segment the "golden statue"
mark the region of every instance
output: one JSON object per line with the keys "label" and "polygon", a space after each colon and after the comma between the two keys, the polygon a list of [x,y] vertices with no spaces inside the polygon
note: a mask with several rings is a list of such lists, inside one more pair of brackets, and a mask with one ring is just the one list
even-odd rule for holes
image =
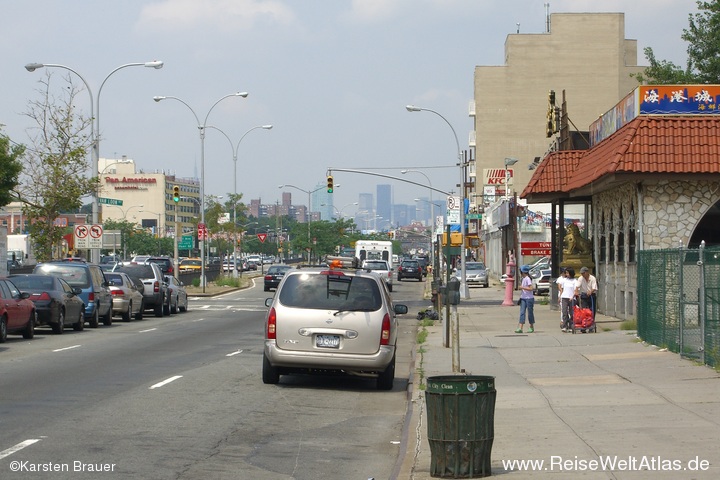
{"label": "golden statue", "polygon": [[569,224],[566,229],[566,234],[564,238],[564,245],[563,254],[590,254],[592,251],[592,242],[582,236],[577,225],[573,224]]}

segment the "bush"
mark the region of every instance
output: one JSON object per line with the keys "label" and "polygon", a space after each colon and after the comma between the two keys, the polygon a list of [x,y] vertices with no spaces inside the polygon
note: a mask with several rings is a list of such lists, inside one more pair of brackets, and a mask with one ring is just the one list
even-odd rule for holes
{"label": "bush", "polygon": [[200,285],[200,278],[195,278],[193,279],[192,280],[192,286],[195,287],[199,287]]}

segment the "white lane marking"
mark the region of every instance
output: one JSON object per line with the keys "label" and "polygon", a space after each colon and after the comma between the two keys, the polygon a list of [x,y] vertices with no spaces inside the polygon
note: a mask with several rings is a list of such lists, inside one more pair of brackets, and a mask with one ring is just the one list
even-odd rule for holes
{"label": "white lane marking", "polygon": [[0,459],[4,458],[25,448],[41,440],[39,439],[28,439],[12,447],[0,452]]}
{"label": "white lane marking", "polygon": [[52,352],[58,352],[66,350],[68,350],[81,347],[81,345],[75,345],[71,346],[58,349],[52,350]]}
{"label": "white lane marking", "polygon": [[200,322],[206,320],[203,318],[199,318],[201,319],[197,319],[192,321],[193,323]]}
{"label": "white lane marking", "polygon": [[156,328],[149,328],[151,329],[142,330],[137,333],[144,333],[154,331],[158,329]]}
{"label": "white lane marking", "polygon": [[182,378],[182,376],[173,376],[163,381],[153,385],[148,389],[153,389],[161,387],[174,381],[180,378]]}
{"label": "white lane marking", "polygon": [[229,357],[240,354],[241,352],[242,354],[242,350],[238,350],[236,351],[226,355],[228,357]]}

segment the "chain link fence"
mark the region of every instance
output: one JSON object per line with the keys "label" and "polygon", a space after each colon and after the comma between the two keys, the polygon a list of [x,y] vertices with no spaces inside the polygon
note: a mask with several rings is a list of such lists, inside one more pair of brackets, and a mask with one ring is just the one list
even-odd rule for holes
{"label": "chain link fence", "polygon": [[713,367],[720,367],[720,247],[705,248],[701,246],[697,249],[674,249],[641,251],[638,255],[638,336],[645,341]]}

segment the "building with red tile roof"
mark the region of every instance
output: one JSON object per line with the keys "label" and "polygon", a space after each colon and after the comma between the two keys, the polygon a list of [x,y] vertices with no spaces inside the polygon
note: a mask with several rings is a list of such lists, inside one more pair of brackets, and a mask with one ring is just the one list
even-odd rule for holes
{"label": "building with red tile roof", "polygon": [[[563,206],[574,203],[586,203],[590,213],[582,229],[593,246],[593,260],[600,286],[599,309],[608,315],[624,318],[634,317],[636,292],[636,252],[640,250],[698,246],[703,240],[707,246],[720,245],[720,146],[720,112],[715,107],[720,104],[720,85],[641,86],[591,126],[592,147],[588,150],[557,151],[547,154],[540,163],[520,196],[530,203],[553,203],[554,218],[563,218]],[[560,266],[572,253],[565,246],[553,246]],[[564,238],[566,225],[562,226],[555,238]]]}

